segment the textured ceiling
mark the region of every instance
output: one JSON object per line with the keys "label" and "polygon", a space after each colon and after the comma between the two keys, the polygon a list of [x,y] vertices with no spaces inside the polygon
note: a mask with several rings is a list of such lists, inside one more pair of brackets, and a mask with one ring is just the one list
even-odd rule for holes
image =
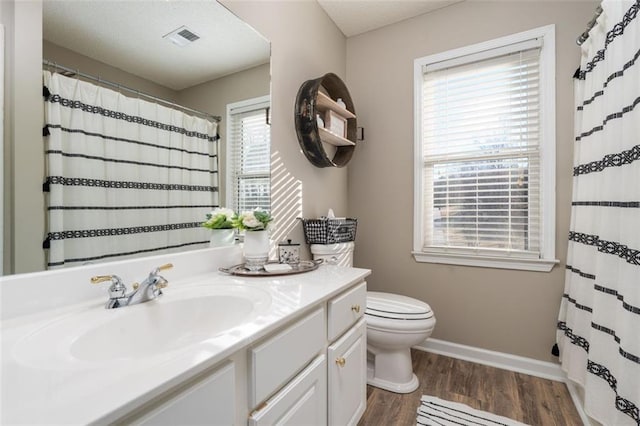
{"label": "textured ceiling", "polygon": [[436,10],[465,0],[450,0],[446,1],[434,0],[317,0],[319,4],[347,37],[353,36],[404,20],[416,16]]}
{"label": "textured ceiling", "polygon": [[[45,0],[43,7],[43,36],[45,40],[124,70],[172,89],[179,90],[235,72],[269,62],[270,43],[217,2],[209,0],[135,0],[115,1],[111,0],[89,1],[65,0]],[[161,37],[162,36],[184,25],[202,38],[182,48]]]}

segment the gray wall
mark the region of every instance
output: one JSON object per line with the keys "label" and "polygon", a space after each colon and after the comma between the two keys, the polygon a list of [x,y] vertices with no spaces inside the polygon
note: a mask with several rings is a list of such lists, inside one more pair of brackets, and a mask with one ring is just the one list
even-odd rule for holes
{"label": "gray wall", "polygon": [[[433,337],[462,344],[544,360],[551,360],[550,350],[555,340],[555,326],[563,288],[571,190],[573,123],[573,89],[572,76],[579,63],[580,53],[575,41],[593,15],[597,2],[529,1],[508,2],[467,1],[352,38],[347,39],[347,83],[355,103],[360,125],[365,127],[366,141],[358,146],[349,170],[349,214],[359,219],[355,258],[356,266],[371,268],[374,272],[368,281],[370,289],[400,293],[426,301],[436,313],[437,323]],[[422,263],[415,262],[412,256],[413,182],[413,59],[550,24],[556,24],[557,137],[556,256],[562,262],[549,273],[542,273]]]}
{"label": "gray wall", "polygon": [[280,238],[287,236],[297,242],[304,241],[300,223],[295,218],[298,207],[305,217],[317,217],[325,214],[329,208],[333,208],[336,214],[342,216],[347,215],[347,170],[343,168],[316,168],[309,163],[299,148],[294,126],[294,104],[298,89],[304,81],[320,77],[328,72],[334,72],[345,80],[346,74],[346,44],[344,36],[315,1],[242,1],[222,0],[224,5],[271,41],[272,54],[271,59],[272,124],[271,129],[272,157],[272,172],[273,212],[276,217],[276,235]]}
{"label": "gray wall", "polygon": [[42,0],[16,2],[1,2],[0,14],[2,22],[5,27],[5,105],[4,158],[5,177],[3,190],[4,210],[4,272],[42,270],[44,263],[42,244],[44,229],[44,202],[42,194],[42,185],[44,174],[44,165],[42,137],[42,124],[43,120],[41,63],[42,59]]}

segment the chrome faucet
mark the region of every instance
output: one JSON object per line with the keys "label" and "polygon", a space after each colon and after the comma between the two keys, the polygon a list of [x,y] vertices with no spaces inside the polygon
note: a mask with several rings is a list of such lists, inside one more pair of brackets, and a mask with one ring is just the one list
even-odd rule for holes
{"label": "chrome faucet", "polygon": [[108,290],[109,292],[109,299],[105,306],[106,309],[112,309],[142,303],[155,299],[163,294],[161,289],[167,287],[168,281],[163,277],[159,275],[159,272],[174,267],[170,263],[158,267],[151,271],[149,275],[141,284],[133,283],[131,292],[127,294],[127,289],[119,276],[115,275],[109,275],[95,276],[90,279],[93,284],[101,283],[107,281],[111,281],[111,285]]}

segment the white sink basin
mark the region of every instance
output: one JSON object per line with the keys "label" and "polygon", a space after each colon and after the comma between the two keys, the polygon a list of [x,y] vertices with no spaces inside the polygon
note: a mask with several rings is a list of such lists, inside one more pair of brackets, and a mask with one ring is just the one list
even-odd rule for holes
{"label": "white sink basin", "polygon": [[100,361],[128,357],[143,357],[157,354],[162,351],[173,350],[207,338],[246,322],[253,309],[253,302],[247,298],[229,295],[216,295],[173,301],[161,304],[151,303],[142,309],[132,310],[119,318],[115,318],[85,332],[70,347],[71,355],[81,360]]}
{"label": "white sink basin", "polygon": [[234,331],[237,327],[253,320],[270,306],[271,298],[267,292],[258,288],[228,285],[199,285],[174,290],[167,287],[164,295],[157,300],[137,305],[108,310],[101,306],[93,306],[67,315],[49,323],[21,339],[14,348],[14,355],[17,361],[34,367],[62,369],[96,365],[96,363],[143,360],[181,350]]}

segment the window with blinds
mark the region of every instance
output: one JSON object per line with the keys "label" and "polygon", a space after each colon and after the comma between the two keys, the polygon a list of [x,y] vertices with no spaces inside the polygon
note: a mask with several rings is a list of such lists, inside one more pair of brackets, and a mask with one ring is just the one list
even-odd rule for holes
{"label": "window with blinds", "polygon": [[549,68],[543,65],[544,35],[514,42],[510,39],[502,43],[494,40],[492,48],[468,49],[461,55],[459,50],[448,57],[442,55],[416,63],[417,130],[416,150],[419,154],[416,163],[420,184],[416,186],[420,203],[417,214],[421,219],[415,250],[419,252],[461,257],[484,257],[520,259],[543,259],[546,255],[544,224],[547,219],[543,214],[548,198],[544,193],[549,166],[542,155],[549,132],[541,127],[548,116],[542,100],[550,95],[544,92],[543,82],[549,77],[542,73]]}
{"label": "window with blinds", "polygon": [[227,154],[227,204],[237,212],[251,211],[258,208],[269,211],[270,207],[270,127],[268,123],[269,105],[268,97],[265,97],[232,104],[228,106]]}

